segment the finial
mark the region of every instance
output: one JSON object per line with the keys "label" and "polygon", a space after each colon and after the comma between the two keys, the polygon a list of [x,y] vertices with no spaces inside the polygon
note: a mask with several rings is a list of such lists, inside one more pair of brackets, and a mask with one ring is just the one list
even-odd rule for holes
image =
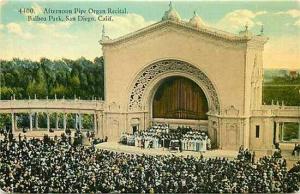
{"label": "finial", "polygon": [[263,35],[264,33],[264,27],[265,26],[261,25],[260,35]]}
{"label": "finial", "polygon": [[102,34],[102,39],[106,38],[105,37],[105,27],[103,23]]}
{"label": "finial", "polygon": [[172,8],[172,2],[170,0],[169,7],[171,10]]}
{"label": "finial", "polygon": [[195,9],[194,12],[194,16],[197,16],[197,13]]}
{"label": "finial", "polygon": [[248,31],[248,21],[245,26],[245,31]]}

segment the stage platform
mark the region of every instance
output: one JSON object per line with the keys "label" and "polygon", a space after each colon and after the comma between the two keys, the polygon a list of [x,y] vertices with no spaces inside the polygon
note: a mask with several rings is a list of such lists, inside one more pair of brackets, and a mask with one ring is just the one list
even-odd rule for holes
{"label": "stage platform", "polygon": [[224,157],[229,159],[233,159],[237,157],[238,152],[237,151],[227,150],[219,150],[221,149],[215,150],[209,150],[205,152],[198,152],[188,151],[179,152],[172,151],[171,153],[168,149],[164,148],[159,148],[153,149],[155,148],[141,149],[140,147],[130,146],[125,145],[115,142],[107,142],[96,145],[98,149],[110,150],[111,151],[136,154],[158,155],[168,155],[185,156],[183,157],[190,156],[199,157],[202,153],[202,155],[207,158]]}

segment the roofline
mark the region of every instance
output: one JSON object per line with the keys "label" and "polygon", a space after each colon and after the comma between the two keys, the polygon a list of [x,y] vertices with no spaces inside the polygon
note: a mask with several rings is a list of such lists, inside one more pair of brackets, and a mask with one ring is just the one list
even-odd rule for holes
{"label": "roofline", "polygon": [[214,28],[206,26],[200,27],[201,28],[194,27],[188,24],[188,22],[183,21],[175,22],[177,21],[167,20],[163,20],[150,25],[136,31],[122,36],[114,39],[109,39],[101,40],[98,42],[102,45],[110,45],[117,44],[128,41],[134,38],[139,37],[146,32],[151,32],[162,26],[167,25],[174,25],[192,30],[201,34],[207,34],[217,38],[220,38],[228,41],[235,42],[246,42],[250,40],[254,39],[260,42],[260,41],[264,44],[268,38],[267,37],[259,36],[240,36],[233,33],[228,32],[224,31]]}

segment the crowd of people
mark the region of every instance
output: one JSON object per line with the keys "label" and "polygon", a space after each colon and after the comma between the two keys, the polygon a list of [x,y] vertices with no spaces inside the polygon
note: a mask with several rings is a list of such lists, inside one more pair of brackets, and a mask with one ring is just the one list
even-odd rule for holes
{"label": "crowd of people", "polygon": [[157,156],[130,154],[120,153],[98,149],[93,146],[85,147],[80,144],[76,145],[70,141],[67,134],[66,137],[54,139],[47,137],[41,140],[32,138],[21,137],[17,138],[5,136],[0,142],[0,187],[4,192],[19,193],[87,193],[94,192],[151,193],[176,193],[183,192],[196,193],[211,192],[215,193],[234,192],[242,193],[275,192],[293,192],[299,190],[300,170],[287,171],[285,159],[270,156],[266,156],[255,162],[246,160],[245,150],[241,149],[238,159],[232,160],[220,158],[209,159],[201,157],[180,157],[172,155]]}
{"label": "crowd of people", "polygon": [[207,132],[195,130],[190,127],[179,127],[175,129],[169,128],[169,125],[165,124],[156,124],[151,127],[145,131],[137,131],[133,134],[127,133],[123,133],[120,140],[121,143],[131,146],[135,146],[143,148],[158,148],[162,147],[171,149],[178,148],[178,150],[183,151],[183,150],[203,152],[207,150],[207,149],[211,149],[211,141],[207,134]]}

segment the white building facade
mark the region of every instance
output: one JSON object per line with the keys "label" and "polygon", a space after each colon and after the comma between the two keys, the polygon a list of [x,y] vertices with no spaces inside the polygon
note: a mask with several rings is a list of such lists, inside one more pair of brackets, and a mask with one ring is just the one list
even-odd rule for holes
{"label": "white building facade", "polygon": [[[142,29],[111,41],[107,35],[101,40],[105,65],[105,102],[106,106],[105,121],[106,134],[116,141],[122,132],[132,132],[133,127],[142,130],[146,129],[154,122],[180,126],[183,125],[201,129],[202,126],[207,129],[211,138],[219,148],[230,149],[236,149],[241,145],[249,147],[263,141],[265,149],[271,149],[273,144],[272,139],[262,130],[269,127],[274,123],[252,117],[252,110],[261,110],[262,100],[263,62],[263,49],[267,39],[263,34],[253,35],[246,29],[238,35],[225,32],[205,26],[200,17],[196,13],[188,23],[182,20],[171,4],[161,21]],[[170,76],[179,76],[187,78],[196,83],[203,91],[208,103],[208,120],[153,118],[153,99],[158,87]],[[260,138],[253,137],[253,131],[260,130]],[[259,129],[255,128],[259,124]]]}

